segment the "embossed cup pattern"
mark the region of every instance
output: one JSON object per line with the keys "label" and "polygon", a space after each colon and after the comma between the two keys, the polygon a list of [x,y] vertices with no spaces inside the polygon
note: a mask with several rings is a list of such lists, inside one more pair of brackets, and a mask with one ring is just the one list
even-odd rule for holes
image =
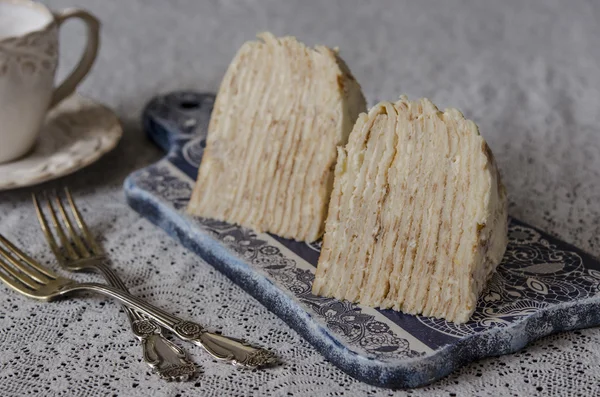
{"label": "embossed cup pattern", "polygon": [[[96,18],[83,10],[73,9],[53,13],[41,4],[26,0],[0,0],[0,22],[2,26],[0,30],[0,163],[13,160],[26,154],[34,144],[43,124],[48,110],[73,93],[76,87],[89,71],[97,55],[99,23]],[[68,77],[56,88],[54,79],[58,63],[59,28],[62,23],[72,17],[81,18],[87,26],[87,46],[79,63]]]}
{"label": "embossed cup pattern", "polygon": [[33,145],[44,120],[52,97],[54,85],[54,77],[58,62],[58,29],[54,26],[47,31],[31,33],[25,36],[0,42],[0,162],[7,161],[24,155]]}

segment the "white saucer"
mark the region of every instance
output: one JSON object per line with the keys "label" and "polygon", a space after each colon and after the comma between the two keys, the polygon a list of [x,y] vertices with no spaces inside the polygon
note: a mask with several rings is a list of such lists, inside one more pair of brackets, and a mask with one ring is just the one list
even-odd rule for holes
{"label": "white saucer", "polygon": [[75,94],[65,100],[49,113],[37,143],[30,153],[19,159],[8,163],[0,164],[0,190],[4,190],[33,185],[63,176],[78,170],[96,161],[104,154],[113,149],[121,138],[123,131],[120,123],[114,112],[106,107],[78,94]]}

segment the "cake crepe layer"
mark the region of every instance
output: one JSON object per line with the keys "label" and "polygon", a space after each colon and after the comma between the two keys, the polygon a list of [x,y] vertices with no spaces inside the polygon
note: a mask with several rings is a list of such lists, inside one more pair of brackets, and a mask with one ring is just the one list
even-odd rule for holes
{"label": "cake crepe layer", "polygon": [[359,85],[335,50],[319,45],[312,50],[292,37],[277,38],[267,32],[258,36],[263,40],[247,42],[243,45],[228,68],[221,85],[210,121],[206,148],[188,209],[191,214],[246,226],[258,232],[270,232],[282,237],[311,242],[322,236],[333,180],[333,173],[337,155],[336,146],[345,144],[359,113],[366,110],[366,104]]}
{"label": "cake crepe layer", "polygon": [[314,294],[357,302],[365,305],[436,317],[459,323],[466,322],[474,311],[478,297],[490,276],[501,260],[507,244],[507,199],[492,153],[473,122],[467,119],[455,108],[442,112],[426,98],[411,102],[404,96],[396,103],[383,102],[372,108],[368,114],[361,114],[352,131],[347,146],[339,149],[335,178],[324,239],[313,288]]}

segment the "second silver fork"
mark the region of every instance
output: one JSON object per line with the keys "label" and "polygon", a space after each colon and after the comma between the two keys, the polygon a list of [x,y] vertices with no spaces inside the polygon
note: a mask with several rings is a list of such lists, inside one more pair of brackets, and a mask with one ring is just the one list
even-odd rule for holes
{"label": "second silver fork", "polygon": [[[69,189],[65,187],[65,195],[72,217],[68,215],[64,205],[58,194],[54,194],[54,206],[51,198],[46,194],[47,211],[54,227],[54,232],[58,237],[62,246],[58,246],[47,221],[37,196],[33,193],[33,199],[41,229],[51,249],[62,267],[70,271],[95,271],[101,273],[111,286],[127,291],[126,286],[111,268],[105,264],[109,261],[91,234],[74,202]],[[196,371],[196,366],[188,360],[185,351],[165,338],[162,332],[162,327],[153,321],[141,315],[127,306],[122,306],[128,316],[133,333],[142,345],[144,361],[162,378],[171,381],[184,381],[190,378]],[[75,226],[71,220],[71,217],[75,219]],[[58,214],[54,207],[58,207]],[[58,218],[62,220],[63,227]]]}

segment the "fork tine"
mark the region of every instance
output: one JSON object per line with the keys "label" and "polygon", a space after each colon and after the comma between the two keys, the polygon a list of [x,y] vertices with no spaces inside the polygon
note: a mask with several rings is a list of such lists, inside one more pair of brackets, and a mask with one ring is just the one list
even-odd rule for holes
{"label": "fork tine", "polygon": [[42,211],[37,197],[35,193],[32,196],[32,197],[40,226],[51,249],[59,261],[60,262],[64,261],[64,257],[61,252],[54,236],[50,231],[48,223],[46,218]]}
{"label": "fork tine", "polygon": [[94,254],[98,255],[102,255],[102,250],[96,242],[94,238],[90,232],[79,211],[75,204],[69,189],[66,186],[64,190],[72,212],[78,225],[84,236],[85,240],[88,245],[92,250]]}
{"label": "fork tine", "polygon": [[[0,257],[4,257],[4,261],[0,260],[0,266],[5,272],[9,274],[14,278],[27,286],[32,289],[37,289],[38,285],[36,282],[36,280],[27,273],[22,270],[24,266],[20,265],[20,262],[13,258],[7,251],[0,247]],[[15,269],[11,264],[15,266],[18,270]]]}
{"label": "fork tine", "polygon": [[55,200],[59,209],[59,211],[62,217],[63,221],[72,240],[75,244],[78,250],[80,255],[86,258],[90,257],[90,253],[83,243],[79,236],[75,231],[72,223],[67,214],[60,198],[58,194],[55,194]]}
{"label": "fork tine", "polygon": [[23,261],[32,268],[36,270],[40,273],[52,279],[58,278],[58,276],[51,270],[42,265],[38,262],[22,251],[7,239],[0,233],[0,240],[8,249],[12,253]]}
{"label": "fork tine", "polygon": [[63,229],[58,220],[50,199],[46,193],[47,206],[51,216],[52,222],[60,239],[63,246],[67,253],[66,255],[72,259],[79,259],[79,255],[75,251],[68,240],[65,234]]}
{"label": "fork tine", "polygon": [[27,291],[27,292],[37,288],[32,288],[22,281],[20,277],[15,277],[12,270],[10,266],[0,258],[0,269],[4,270],[0,272],[0,280],[1,280],[12,288],[22,293]]}

